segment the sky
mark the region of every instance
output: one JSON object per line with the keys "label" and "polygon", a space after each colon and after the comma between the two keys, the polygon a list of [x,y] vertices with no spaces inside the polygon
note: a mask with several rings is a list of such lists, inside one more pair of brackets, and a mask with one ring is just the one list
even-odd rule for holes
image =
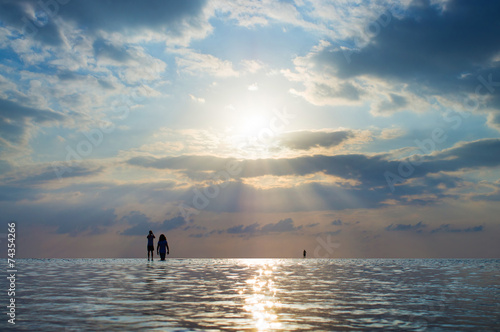
{"label": "sky", "polygon": [[20,0],[0,0],[0,211],[4,224],[0,239],[5,245],[8,222],[16,221],[17,257],[49,258],[106,257],[146,257],[147,231],[168,236],[171,257],[301,257],[304,249],[308,257],[329,258],[500,257],[500,2],[455,0],[417,1],[322,1],[318,0],[250,1]]}

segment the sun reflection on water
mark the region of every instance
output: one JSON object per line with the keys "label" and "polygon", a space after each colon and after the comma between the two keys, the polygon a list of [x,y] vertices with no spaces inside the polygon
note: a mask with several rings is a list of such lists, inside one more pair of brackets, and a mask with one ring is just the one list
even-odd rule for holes
{"label": "sun reflection on water", "polygon": [[[276,269],[275,262],[271,260],[262,262],[259,262],[261,266],[256,275],[246,281],[247,286],[244,291],[239,292],[241,295],[245,294],[245,301],[244,310],[250,313],[253,317],[256,329],[260,331],[271,329],[281,328],[281,324],[276,313],[276,309],[281,307],[281,303],[278,301],[276,296],[277,290],[274,279],[273,272]],[[251,265],[256,264],[253,261]]]}

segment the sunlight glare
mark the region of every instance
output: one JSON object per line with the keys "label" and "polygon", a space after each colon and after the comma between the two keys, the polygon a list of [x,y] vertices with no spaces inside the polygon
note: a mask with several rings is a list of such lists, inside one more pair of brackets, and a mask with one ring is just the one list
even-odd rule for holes
{"label": "sunlight glare", "polygon": [[240,135],[247,137],[258,137],[260,132],[266,125],[266,118],[259,114],[255,114],[255,112],[248,112],[251,114],[246,115],[241,118],[241,121],[237,127]]}
{"label": "sunlight glare", "polygon": [[264,331],[270,329],[281,328],[281,323],[277,321],[278,317],[275,312],[276,308],[281,307],[281,303],[276,298],[277,289],[274,285],[272,273],[275,268],[273,261],[266,261],[261,263],[261,268],[256,271],[257,273],[254,277],[246,281],[253,293],[253,295],[250,291],[245,300],[245,304],[244,308],[247,312],[251,313],[254,320],[256,329],[260,331]]}

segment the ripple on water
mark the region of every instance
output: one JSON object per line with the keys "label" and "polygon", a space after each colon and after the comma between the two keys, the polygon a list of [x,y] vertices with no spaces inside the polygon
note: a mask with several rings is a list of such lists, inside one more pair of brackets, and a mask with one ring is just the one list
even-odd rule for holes
{"label": "ripple on water", "polygon": [[500,329],[498,321],[499,305],[499,260],[421,260],[305,259],[171,259],[164,262],[148,262],[142,259],[24,259],[19,261],[17,286],[18,312],[16,328],[27,331],[34,330],[159,330],[163,331],[252,330],[262,331],[275,330],[381,330],[470,329]]}

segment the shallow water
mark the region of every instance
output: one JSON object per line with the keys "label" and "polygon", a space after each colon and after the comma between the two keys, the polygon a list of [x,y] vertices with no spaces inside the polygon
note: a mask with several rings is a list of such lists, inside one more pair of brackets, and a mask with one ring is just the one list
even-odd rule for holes
{"label": "shallow water", "polygon": [[[500,330],[500,309],[499,304],[500,284],[500,260],[465,260],[345,259],[169,259],[165,262],[142,259],[24,259],[17,262],[18,273],[16,289],[17,317],[15,329],[28,331],[117,330],[199,331],[216,330],[292,331],[297,330],[408,330],[413,331],[436,330]],[[7,327],[5,315],[0,326]]]}

